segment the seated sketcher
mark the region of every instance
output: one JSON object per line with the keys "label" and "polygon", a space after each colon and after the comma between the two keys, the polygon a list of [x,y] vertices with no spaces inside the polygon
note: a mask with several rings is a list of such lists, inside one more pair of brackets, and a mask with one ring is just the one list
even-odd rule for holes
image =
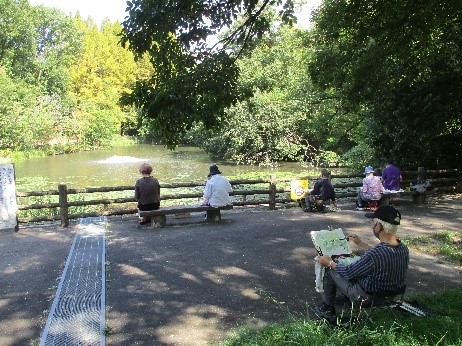
{"label": "seated sketcher", "polygon": [[327,205],[330,205],[330,200],[325,200],[321,199],[321,196],[317,195],[310,195],[308,199],[308,204],[304,210],[304,211],[317,212],[327,212]]}

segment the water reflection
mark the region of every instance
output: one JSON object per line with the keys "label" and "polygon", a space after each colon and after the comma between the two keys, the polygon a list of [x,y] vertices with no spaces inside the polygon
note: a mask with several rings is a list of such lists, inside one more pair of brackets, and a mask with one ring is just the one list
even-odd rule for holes
{"label": "water reflection", "polygon": [[135,145],[126,147],[120,147],[109,150],[90,151],[40,158],[33,158],[15,163],[17,186],[17,191],[30,191],[36,189],[56,189],[59,183],[66,183],[71,188],[131,185],[139,178],[138,168],[141,162],[147,161],[153,164],[154,170],[153,174],[163,183],[201,181],[206,179],[210,164],[216,163],[220,166],[220,170],[227,176],[234,177],[255,172],[269,175],[284,172],[291,172],[295,174],[307,174],[308,170],[297,163],[285,163],[276,168],[240,165],[212,160],[208,154],[196,147],[181,147],[174,151],[170,151],[162,146],[152,145]]}
{"label": "water reflection", "polygon": [[112,156],[106,159],[102,160],[96,161],[96,163],[105,164],[131,163],[136,162],[144,162],[148,160],[146,159],[139,158],[127,156],[119,156],[115,155],[117,156]]}

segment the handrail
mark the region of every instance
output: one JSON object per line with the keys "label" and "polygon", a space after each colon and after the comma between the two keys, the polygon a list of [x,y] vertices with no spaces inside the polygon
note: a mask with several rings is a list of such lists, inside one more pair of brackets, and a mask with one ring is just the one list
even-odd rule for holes
{"label": "handrail", "polygon": [[[77,188],[67,188],[67,184],[60,184],[57,190],[20,192],[16,193],[17,199],[28,199],[32,197],[54,197],[58,202],[18,204],[18,211],[28,211],[46,209],[51,210],[53,215],[45,215],[17,218],[20,223],[51,221],[61,220],[61,225],[67,228],[70,219],[92,216],[103,216],[137,214],[137,210],[134,195],[134,186],[99,187]],[[233,205],[240,206],[266,204],[272,210],[276,209],[276,205],[293,202],[290,198],[290,182],[295,179],[300,180],[308,180],[310,185],[319,177],[311,176],[302,176],[298,178],[277,178],[273,175],[266,179],[248,179],[230,180],[234,190],[230,195],[236,197]],[[423,178],[431,182],[437,192],[447,192],[460,190],[462,186],[461,171],[457,169],[437,170],[425,170],[419,167],[418,171],[404,171],[403,176],[409,178],[401,182],[403,186]],[[206,181],[197,182],[167,183],[161,184],[162,190],[167,192],[161,194],[161,200],[167,204],[173,201],[185,201],[190,204],[192,199],[199,200],[202,196],[202,191]],[[364,174],[342,174],[340,175],[332,175],[331,179],[338,198],[357,197],[357,188],[361,186]],[[125,192],[133,197],[106,197],[87,200],[72,200],[71,195],[80,198],[88,194],[113,193],[115,192]],[[68,209],[77,207],[98,206],[102,206],[103,210],[91,212],[70,213]],[[180,189],[192,189],[192,191],[171,193],[167,190]],[[114,209],[108,207],[122,205],[122,208]],[[250,195],[256,198],[249,199]],[[412,176],[416,179],[408,179]]]}

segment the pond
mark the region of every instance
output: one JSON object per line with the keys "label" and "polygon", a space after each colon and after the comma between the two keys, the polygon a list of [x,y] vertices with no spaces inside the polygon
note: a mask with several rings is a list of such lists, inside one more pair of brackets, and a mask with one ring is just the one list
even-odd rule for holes
{"label": "pond", "polygon": [[99,150],[45,157],[32,158],[15,163],[17,191],[49,190],[56,189],[59,183],[66,183],[69,188],[77,188],[133,185],[140,176],[138,169],[142,162],[150,162],[154,167],[153,175],[157,177],[161,183],[170,183],[200,181],[205,180],[211,164],[216,163],[223,174],[232,179],[238,178],[245,178],[268,177],[272,174],[279,176],[290,174],[294,176],[319,174],[319,169],[309,169],[298,163],[282,163],[276,167],[262,167],[254,165],[240,165],[212,160],[208,154],[196,147],[180,147],[173,151],[158,145],[149,145],[145,144],[113,148],[109,150]]}

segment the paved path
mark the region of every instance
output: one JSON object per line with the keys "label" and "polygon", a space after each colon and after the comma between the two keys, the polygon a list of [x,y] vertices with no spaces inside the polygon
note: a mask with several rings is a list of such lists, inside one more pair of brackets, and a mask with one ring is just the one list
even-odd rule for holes
{"label": "paved path", "polygon": [[[133,218],[109,218],[106,248],[107,271],[106,276],[106,324],[112,332],[106,339],[108,345],[203,345],[222,338],[242,326],[260,327],[272,322],[282,322],[291,315],[306,316],[310,314],[310,308],[319,303],[319,296],[314,289],[314,251],[308,232],[333,226],[359,234],[367,241],[374,242],[368,221],[362,212],[355,211],[349,203],[340,212],[323,214],[305,213],[299,208],[266,211],[254,208],[246,208],[223,212],[224,223],[218,224],[204,224],[201,215],[194,215],[190,218],[170,220],[170,225],[162,229],[152,229],[138,226]],[[73,230],[61,230],[48,226],[21,229],[17,234],[0,232],[0,268],[2,276],[0,291],[5,292],[0,299],[0,345],[29,345],[30,341],[38,340],[44,324],[42,313],[50,308],[56,281],[63,267],[72,242]],[[417,207],[410,204],[398,205],[403,215],[401,235],[423,235],[450,229],[461,232],[462,198],[432,201],[427,206]],[[431,292],[438,288],[455,286],[461,282],[461,268],[437,259],[433,256],[412,250],[408,294],[417,291]]]}

